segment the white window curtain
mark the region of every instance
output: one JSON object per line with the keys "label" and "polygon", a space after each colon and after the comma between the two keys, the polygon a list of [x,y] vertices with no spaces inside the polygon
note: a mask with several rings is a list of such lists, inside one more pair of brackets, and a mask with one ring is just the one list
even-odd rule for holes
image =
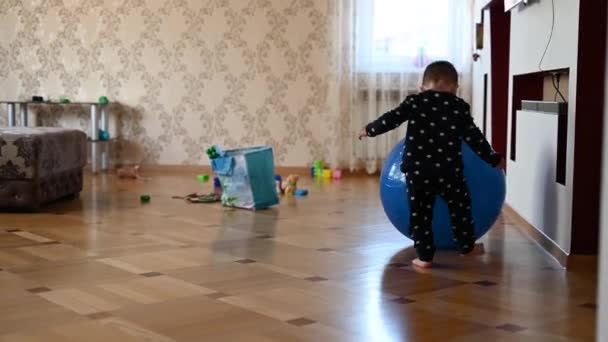
{"label": "white window curtain", "polygon": [[447,60],[453,63],[460,72],[460,96],[470,102],[473,41],[473,0],[335,0],[336,10],[333,38],[338,86],[340,113],[343,128],[342,147],[347,160],[342,160],[351,170],[364,169],[369,173],[375,173],[388,153],[398,141],[404,137],[406,126],[379,137],[359,142],[354,135],[368,122],[396,106],[408,95],[420,91],[423,70],[431,61]]}

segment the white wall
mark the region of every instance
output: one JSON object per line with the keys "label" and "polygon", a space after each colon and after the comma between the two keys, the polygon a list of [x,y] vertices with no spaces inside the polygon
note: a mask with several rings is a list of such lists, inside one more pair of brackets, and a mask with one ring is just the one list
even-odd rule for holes
{"label": "white wall", "polygon": [[559,195],[562,190],[563,186],[555,182],[556,176],[558,125],[559,115],[529,111],[518,111],[517,122],[517,139],[516,143],[517,157],[517,162],[509,164],[507,183],[508,189],[515,189],[511,195],[519,202],[511,204],[525,220],[542,232],[545,236],[563,246],[569,242],[569,235],[558,229],[559,212],[555,208],[564,207],[563,199]]}
{"label": "white wall", "polygon": [[[555,0],[555,28],[551,45],[548,50],[542,65],[543,70],[551,69],[570,68],[569,85],[568,140],[567,151],[566,186],[556,185],[551,207],[547,207],[544,211],[555,213],[553,239],[563,251],[569,254],[571,246],[572,188],[573,178],[574,150],[574,128],[575,120],[578,42],[579,0]],[[552,0],[540,0],[528,6],[515,8],[511,14],[511,34],[510,77],[511,82],[514,75],[529,73],[539,71],[539,64],[549,36],[552,18]],[[531,174],[527,176],[516,177],[509,175],[507,182],[507,203],[515,210],[520,213],[532,210],[527,202],[527,189],[531,187],[535,188],[542,187],[536,182],[544,182],[548,180],[535,180]],[[508,161],[510,167],[521,162],[516,155],[516,162]],[[509,99],[512,98],[513,85],[511,83]],[[509,114],[512,110],[512,104],[509,100]],[[510,117],[509,122],[509,133],[512,122]],[[509,134],[509,154],[511,138]]]}
{"label": "white wall", "polygon": [[[475,51],[481,55],[479,60],[473,64],[473,81],[472,100],[472,115],[480,128],[483,123],[483,115],[484,75],[488,73],[488,108],[491,108],[491,34],[490,17],[489,10],[484,10],[485,14],[484,23],[484,49]],[[492,0],[475,0],[474,5],[474,14],[473,18],[475,23],[481,23],[482,18],[481,14],[483,8]],[[489,116],[487,125],[488,129],[491,127],[490,118]],[[476,42],[476,38],[474,35],[473,42]],[[472,34],[476,34],[475,29]]]}
{"label": "white wall", "polygon": [[492,0],[475,0],[474,7],[475,12],[474,15],[475,22],[479,23],[480,21],[481,23],[481,10],[487,6]]}
{"label": "white wall", "polygon": [[[484,49],[476,51],[481,57],[473,65],[473,81],[472,104],[472,113],[476,123],[481,128],[483,124],[484,86],[484,75],[488,74],[488,85],[487,104],[488,112],[486,125],[488,130],[487,133],[488,140],[491,141],[491,98],[491,87],[492,83],[491,72],[491,24],[489,10],[484,10],[485,14],[484,23]],[[476,12],[477,23],[481,22],[480,10]]]}

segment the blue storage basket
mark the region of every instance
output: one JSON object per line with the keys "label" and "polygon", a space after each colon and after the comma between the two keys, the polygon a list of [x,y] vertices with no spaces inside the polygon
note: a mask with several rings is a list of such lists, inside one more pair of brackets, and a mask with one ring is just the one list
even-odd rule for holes
{"label": "blue storage basket", "polygon": [[222,203],[227,206],[249,209],[264,209],[280,203],[276,188],[274,165],[273,151],[271,147],[253,147],[225,151],[226,155],[223,157],[217,158],[212,161],[213,172],[220,178],[223,190],[222,197]]}

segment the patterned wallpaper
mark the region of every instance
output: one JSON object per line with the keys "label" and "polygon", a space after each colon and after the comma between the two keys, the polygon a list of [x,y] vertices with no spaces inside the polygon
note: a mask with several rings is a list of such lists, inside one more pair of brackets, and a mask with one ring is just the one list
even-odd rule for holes
{"label": "patterned wallpaper", "polygon": [[[113,133],[121,138],[120,151],[125,161],[167,164],[206,164],[204,150],[214,142],[228,148],[265,144],[273,146],[277,164],[287,166],[305,166],[317,157],[336,162],[339,155],[336,132],[346,127],[333,107],[330,45],[328,15],[332,10],[329,0],[2,0],[0,7],[0,99],[30,98],[33,94],[57,99],[64,95],[73,100],[94,101],[102,94],[121,104],[111,106],[116,116]],[[88,126],[87,108],[57,108],[37,109],[39,123],[83,128]],[[6,124],[6,108],[0,108],[0,125]]]}

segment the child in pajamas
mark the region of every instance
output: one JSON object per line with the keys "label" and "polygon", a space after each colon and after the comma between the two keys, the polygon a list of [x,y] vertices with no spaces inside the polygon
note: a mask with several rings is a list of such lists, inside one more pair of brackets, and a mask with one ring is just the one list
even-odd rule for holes
{"label": "child in pajamas", "polygon": [[413,261],[414,266],[426,268],[431,267],[435,251],[432,228],[432,220],[435,197],[439,195],[447,202],[450,212],[454,239],[462,254],[483,254],[483,245],[475,243],[474,226],[471,208],[471,201],[464,174],[464,166],[462,158],[461,141],[465,142],[485,161],[494,167],[500,166],[503,158],[494,151],[474,122],[470,112],[470,105],[456,96],[458,85],[458,74],[452,63],[440,61],[431,64],[426,68],[423,78],[422,92],[416,95],[409,96],[396,108],[384,114],[379,118],[362,129],[359,135],[360,139],[380,135],[398,127],[405,121],[409,121],[401,169],[405,174],[408,185],[408,193],[410,208],[410,235],[413,239],[418,258]]}

